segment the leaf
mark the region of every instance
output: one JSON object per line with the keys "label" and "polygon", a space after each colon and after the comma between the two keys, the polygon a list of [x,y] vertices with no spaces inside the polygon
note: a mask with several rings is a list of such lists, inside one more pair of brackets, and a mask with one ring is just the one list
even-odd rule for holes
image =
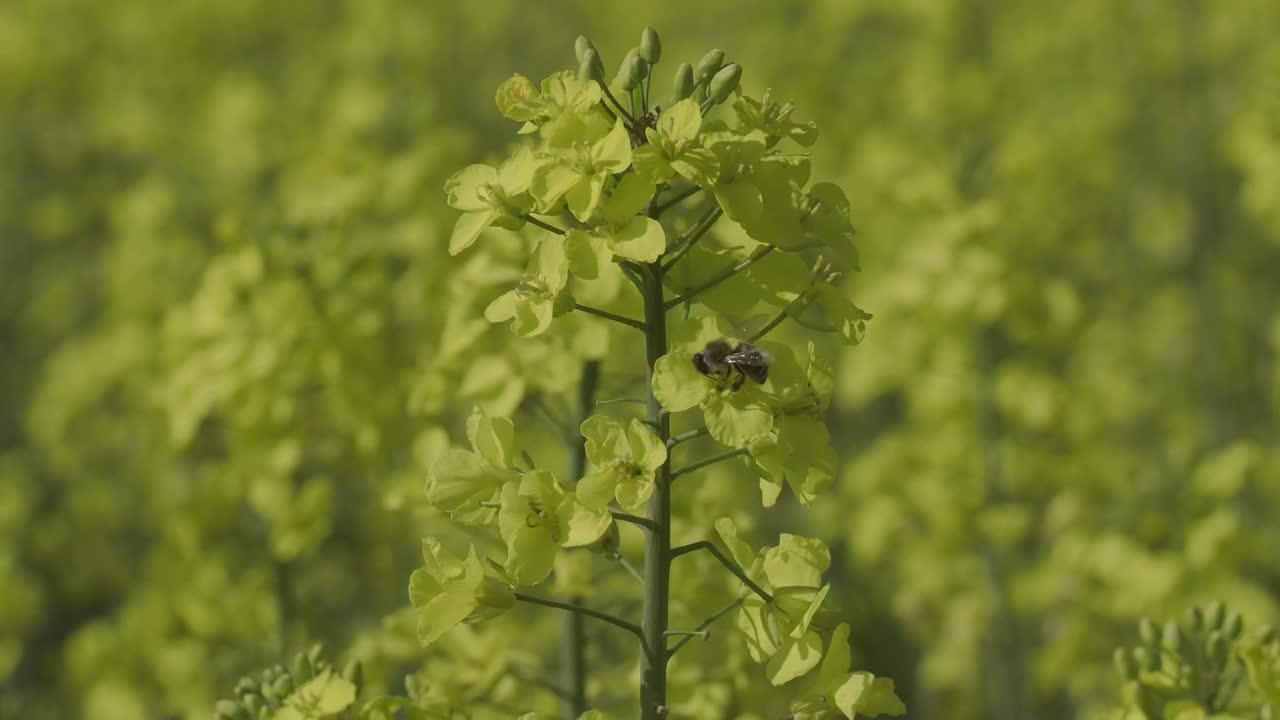
{"label": "leaf", "polygon": [[609,246],[616,255],[641,263],[650,263],[658,259],[666,249],[666,239],[664,230],[658,221],[648,217],[636,216],[624,226],[606,236]]}
{"label": "leaf", "polygon": [[671,412],[678,412],[690,409],[701,403],[711,389],[712,385],[711,381],[694,367],[690,355],[683,352],[673,352],[662,356],[655,362],[652,383],[652,392],[664,408]]}
{"label": "leaf", "polygon": [[822,656],[822,641],[818,633],[809,630],[799,639],[789,637],[772,657],[766,667],[766,672],[771,684],[777,687],[804,675],[818,665]]}
{"label": "leaf", "polygon": [[773,414],[757,388],[748,385],[735,392],[710,392],[703,403],[705,423],[712,437],[723,444],[733,447],[745,447],[768,434],[773,427]]}
{"label": "leaf", "polygon": [[885,678],[878,678],[867,672],[857,672],[852,674],[846,682],[836,689],[834,696],[836,705],[846,716],[852,720],[859,716],[890,715],[903,715],[906,711],[905,705],[896,695],[893,681]]}

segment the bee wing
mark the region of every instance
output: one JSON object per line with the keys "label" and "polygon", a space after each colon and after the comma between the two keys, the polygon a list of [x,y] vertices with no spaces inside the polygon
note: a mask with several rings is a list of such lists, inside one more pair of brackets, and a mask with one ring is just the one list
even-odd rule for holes
{"label": "bee wing", "polygon": [[721,318],[734,329],[725,336],[741,341],[745,341],[752,337],[758,330],[766,325],[770,319],[768,315],[761,313],[752,316],[744,321],[741,319],[721,314]]}

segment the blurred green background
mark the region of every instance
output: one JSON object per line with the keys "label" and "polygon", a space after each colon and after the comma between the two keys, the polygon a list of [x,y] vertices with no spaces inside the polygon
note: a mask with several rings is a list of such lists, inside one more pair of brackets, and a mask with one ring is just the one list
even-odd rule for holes
{"label": "blurred green background", "polygon": [[[435,660],[418,650],[401,611],[420,536],[439,520],[420,502],[423,471],[475,401],[514,412],[530,394],[568,392],[577,378],[550,355],[519,355],[505,329],[472,326],[498,286],[444,251],[453,218],[440,189],[454,169],[504,153],[515,127],[493,108],[493,89],[515,71],[536,78],[574,65],[573,38],[585,33],[614,63],[651,23],[663,34],[665,69],[720,46],[745,67],[748,93],[771,87],[821,128],[814,176],[839,182],[852,200],[864,264],[848,290],[874,316],[866,343],[842,356],[832,430],[843,468],[837,488],[809,513],[786,506],[761,526],[823,536],[833,545],[835,580],[854,626],[855,664],[894,678],[915,719],[1093,718],[1116,701],[1109,656],[1139,614],[1172,615],[1190,602],[1223,596],[1256,624],[1280,618],[1280,39],[1280,5],[1271,0],[998,3],[993,0],[807,0],[614,3],[396,0],[156,1],[6,0],[0,11],[0,717],[203,718],[238,678],[316,640],[369,661],[371,682],[395,691],[409,672],[465,697],[489,636]],[[734,717],[744,681],[700,682],[709,717]],[[554,664],[554,622],[523,654]]]}

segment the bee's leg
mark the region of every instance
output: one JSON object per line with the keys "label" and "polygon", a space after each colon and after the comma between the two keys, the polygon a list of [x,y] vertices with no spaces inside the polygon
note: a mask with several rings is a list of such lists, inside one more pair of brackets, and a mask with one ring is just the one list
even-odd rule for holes
{"label": "bee's leg", "polygon": [[731,387],[731,391],[738,391],[743,385],[745,383],[746,377],[745,373],[739,368],[735,366],[733,369],[734,373],[733,381]]}

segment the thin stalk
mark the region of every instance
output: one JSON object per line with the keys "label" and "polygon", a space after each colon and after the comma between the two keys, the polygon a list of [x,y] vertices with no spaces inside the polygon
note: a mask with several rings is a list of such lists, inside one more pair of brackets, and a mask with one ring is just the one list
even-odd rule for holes
{"label": "thin stalk", "polygon": [[587,607],[571,603],[562,602],[517,592],[513,594],[517,601],[560,609],[576,614],[580,614],[616,626],[638,636],[644,645],[644,635],[641,627],[635,624],[613,615]]}
{"label": "thin stalk", "polygon": [[699,550],[705,550],[711,553],[727,569],[760,597],[769,603],[773,603],[773,597],[750,578],[740,566],[726,555],[712,543],[704,540],[681,546],[671,551],[672,559]]}
{"label": "thin stalk", "polygon": [[630,514],[618,511],[610,510],[611,516],[616,520],[627,522],[638,526],[644,529],[652,531],[657,528],[649,518]]}
{"label": "thin stalk", "polygon": [[695,462],[671,473],[671,479],[673,480],[679,476],[693,472],[713,464],[749,453],[750,448],[739,448]]}
{"label": "thin stalk", "polygon": [[711,210],[699,220],[687,237],[679,242],[673,251],[668,254],[662,266],[664,272],[668,271],[687,253],[693,248],[710,229],[723,213],[722,208],[716,207]]}
{"label": "thin stalk", "polygon": [[[731,603],[718,610],[698,625],[695,630],[704,632],[716,621],[722,617],[743,604],[750,593],[741,596]],[[692,635],[679,639],[668,651],[669,656],[674,655],[681,647],[692,639]]]}
{"label": "thin stalk", "polygon": [[606,83],[601,82],[600,85],[607,99],[612,102],[619,112],[624,118],[629,126],[628,129],[633,135],[636,131],[637,124],[634,117],[623,107],[612,93],[609,87]]}
{"label": "thin stalk", "polygon": [[[562,683],[566,693],[562,707],[562,717],[566,720],[574,720],[588,709],[586,694],[586,652],[587,642],[584,618],[580,613],[569,613],[563,618],[562,633]],[[591,414],[601,373],[601,364],[598,360],[584,362],[578,388],[575,415],[579,425]],[[576,483],[585,473],[587,464],[584,438],[576,433],[571,443],[569,463],[569,480]],[[582,599],[574,596],[570,601],[575,605],[581,605]]]}
{"label": "thin stalk", "polygon": [[672,448],[680,444],[700,437],[709,433],[708,429],[704,427],[688,431],[672,437],[667,441],[667,447]]}
{"label": "thin stalk", "polygon": [[702,190],[704,188],[699,185],[695,185],[682,191],[666,201],[657,205],[655,210],[659,213],[664,211]]}
{"label": "thin stalk", "polygon": [[645,329],[646,325],[640,321],[579,303],[574,303],[574,309],[638,329]]}
{"label": "thin stalk", "polygon": [[[671,518],[670,463],[668,458],[656,472],[654,491],[649,501],[648,516],[654,527],[646,534],[645,579],[642,629],[648,651],[642,659],[640,697],[641,705],[640,720],[659,720],[667,715],[666,682],[667,652],[665,638],[669,620],[669,587],[671,559]],[[670,436],[670,418],[652,392],[655,362],[667,352],[666,310],[661,266],[657,262],[647,265],[644,299],[647,373],[647,420],[664,445]],[[652,203],[648,213],[651,218],[656,215]]]}
{"label": "thin stalk", "polygon": [[542,228],[558,235],[565,235],[566,231],[563,229],[545,222],[530,214],[528,214],[523,217],[529,223]]}
{"label": "thin stalk", "polygon": [[703,292],[712,288],[754,264],[766,256],[775,249],[775,246],[768,245],[754,251],[751,256],[725,269],[708,280],[681,295],[669,300],[664,304],[664,308],[669,310],[690,301]]}

